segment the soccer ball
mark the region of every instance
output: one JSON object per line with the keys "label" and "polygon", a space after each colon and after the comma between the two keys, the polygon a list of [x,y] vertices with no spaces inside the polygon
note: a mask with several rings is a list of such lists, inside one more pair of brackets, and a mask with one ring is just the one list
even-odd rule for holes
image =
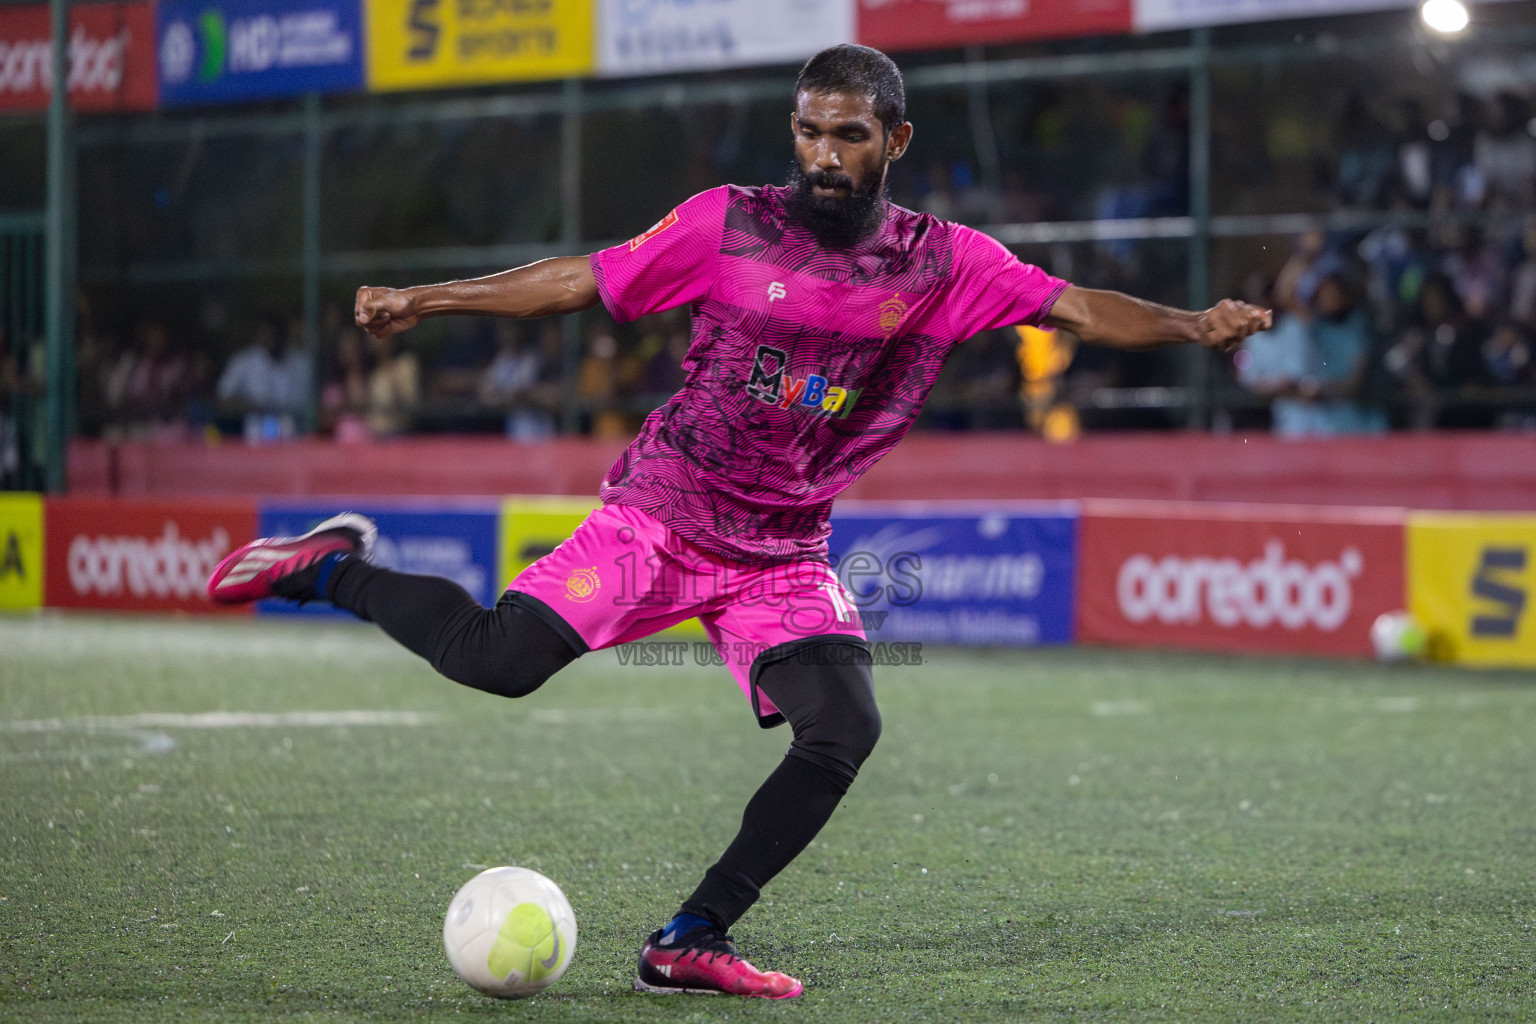
{"label": "soccer ball", "polygon": [[1408,611],[1384,612],[1376,618],[1371,629],[1371,638],[1378,661],[1402,661],[1420,657],[1425,653],[1427,638],[1425,630]]}
{"label": "soccer ball", "polygon": [[569,966],[578,935],[573,910],[560,888],[544,875],[526,868],[506,866],[485,870],[462,886],[451,901],[444,924],[443,939],[448,959],[459,977],[480,992],[500,998],[521,998],[535,994],[555,983]]}

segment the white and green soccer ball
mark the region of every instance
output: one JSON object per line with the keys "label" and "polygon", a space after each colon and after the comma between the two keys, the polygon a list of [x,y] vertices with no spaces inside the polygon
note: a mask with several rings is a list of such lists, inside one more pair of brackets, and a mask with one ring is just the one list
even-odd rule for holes
{"label": "white and green soccer ball", "polygon": [[1376,618],[1371,627],[1371,640],[1378,660],[1386,662],[1407,661],[1424,656],[1428,638],[1423,626],[1407,611],[1384,612]]}
{"label": "white and green soccer ball", "polygon": [[482,993],[499,998],[522,998],[539,992],[557,982],[570,963],[578,935],[573,910],[559,886],[543,875],[527,868],[507,866],[487,869],[464,884],[451,901],[444,924],[444,945],[449,961],[462,980]]}

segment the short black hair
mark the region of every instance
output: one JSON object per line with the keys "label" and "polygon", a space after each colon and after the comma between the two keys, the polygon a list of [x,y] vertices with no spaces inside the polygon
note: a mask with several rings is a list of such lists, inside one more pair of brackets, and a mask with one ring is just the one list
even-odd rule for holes
{"label": "short black hair", "polygon": [[879,50],[856,44],[841,44],[823,50],[810,58],[800,71],[796,84],[796,92],[831,93],[868,96],[872,99],[875,113],[887,132],[905,121],[905,98],[903,81],[899,69],[893,60]]}

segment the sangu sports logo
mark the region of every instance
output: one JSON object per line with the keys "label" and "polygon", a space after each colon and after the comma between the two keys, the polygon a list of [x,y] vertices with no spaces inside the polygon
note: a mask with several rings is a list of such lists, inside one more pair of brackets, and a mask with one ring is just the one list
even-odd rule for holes
{"label": "sangu sports logo", "polygon": [[831,383],[826,376],[808,373],[803,377],[795,377],[788,372],[788,357],[784,351],[767,345],[759,345],[756,350],[751,375],[746,387],[748,394],[758,401],[783,409],[793,408],[826,416],[846,418],[862,393],[862,389],[850,389]]}

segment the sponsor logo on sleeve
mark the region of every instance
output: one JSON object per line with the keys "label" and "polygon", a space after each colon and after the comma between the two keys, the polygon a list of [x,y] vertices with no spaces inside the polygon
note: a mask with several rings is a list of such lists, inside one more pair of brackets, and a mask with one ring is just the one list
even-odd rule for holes
{"label": "sponsor logo on sleeve", "polygon": [[662,232],[678,223],[680,218],[675,208],[653,226],[641,234],[630,240],[629,245],[630,252],[634,252],[642,245]]}

